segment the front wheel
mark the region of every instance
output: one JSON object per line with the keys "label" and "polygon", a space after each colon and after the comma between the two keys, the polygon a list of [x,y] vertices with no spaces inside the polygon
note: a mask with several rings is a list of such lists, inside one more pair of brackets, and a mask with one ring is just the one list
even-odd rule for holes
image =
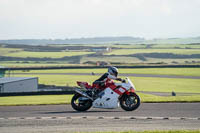
{"label": "front wheel", "polygon": [[125,94],[120,98],[120,104],[121,108],[125,110],[126,111],[132,111],[137,109],[140,105],[140,97],[135,93],[130,93],[129,95]]}
{"label": "front wheel", "polygon": [[78,111],[85,111],[89,109],[89,107],[90,109],[92,105],[92,101],[89,99],[77,93],[78,94],[76,94],[72,97],[71,104],[72,108]]}

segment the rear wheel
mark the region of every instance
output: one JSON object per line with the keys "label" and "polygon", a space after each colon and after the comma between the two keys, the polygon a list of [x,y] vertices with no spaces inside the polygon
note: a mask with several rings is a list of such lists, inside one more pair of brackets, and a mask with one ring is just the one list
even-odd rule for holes
{"label": "rear wheel", "polygon": [[71,104],[72,108],[78,111],[85,111],[89,109],[89,107],[90,109],[92,105],[92,101],[89,99],[85,97],[84,97],[81,95],[77,93],[78,94],[76,94],[72,97]]}
{"label": "rear wheel", "polygon": [[132,111],[137,109],[140,105],[140,97],[135,93],[130,93],[129,95],[125,94],[121,97],[120,101],[120,105],[122,109],[124,109],[126,111]]}

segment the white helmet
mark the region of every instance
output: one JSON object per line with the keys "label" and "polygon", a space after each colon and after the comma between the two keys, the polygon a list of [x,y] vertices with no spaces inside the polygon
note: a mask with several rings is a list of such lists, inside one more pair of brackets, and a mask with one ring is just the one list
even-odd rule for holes
{"label": "white helmet", "polygon": [[108,69],[108,73],[110,73],[110,74],[115,76],[116,78],[118,75],[118,69],[115,67],[109,67]]}

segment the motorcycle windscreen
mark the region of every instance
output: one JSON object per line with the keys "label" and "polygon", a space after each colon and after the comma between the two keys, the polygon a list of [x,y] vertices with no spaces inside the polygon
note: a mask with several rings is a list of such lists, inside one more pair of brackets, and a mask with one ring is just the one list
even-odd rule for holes
{"label": "motorcycle windscreen", "polygon": [[135,87],[131,80],[127,77],[127,80],[131,87],[135,90],[137,89]]}

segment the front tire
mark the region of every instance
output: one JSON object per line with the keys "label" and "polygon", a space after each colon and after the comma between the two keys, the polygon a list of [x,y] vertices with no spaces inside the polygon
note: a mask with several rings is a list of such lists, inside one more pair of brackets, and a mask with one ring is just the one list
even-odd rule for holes
{"label": "front tire", "polygon": [[137,109],[140,105],[140,97],[135,93],[130,93],[129,95],[125,94],[120,98],[120,104],[121,108],[125,110],[126,111],[132,111]]}
{"label": "front tire", "polygon": [[81,95],[77,93],[78,94],[76,94],[72,97],[71,104],[72,108],[78,111],[85,111],[89,109],[89,107],[90,109],[92,105],[92,101],[90,99],[86,100],[80,100],[80,98],[86,98]]}

